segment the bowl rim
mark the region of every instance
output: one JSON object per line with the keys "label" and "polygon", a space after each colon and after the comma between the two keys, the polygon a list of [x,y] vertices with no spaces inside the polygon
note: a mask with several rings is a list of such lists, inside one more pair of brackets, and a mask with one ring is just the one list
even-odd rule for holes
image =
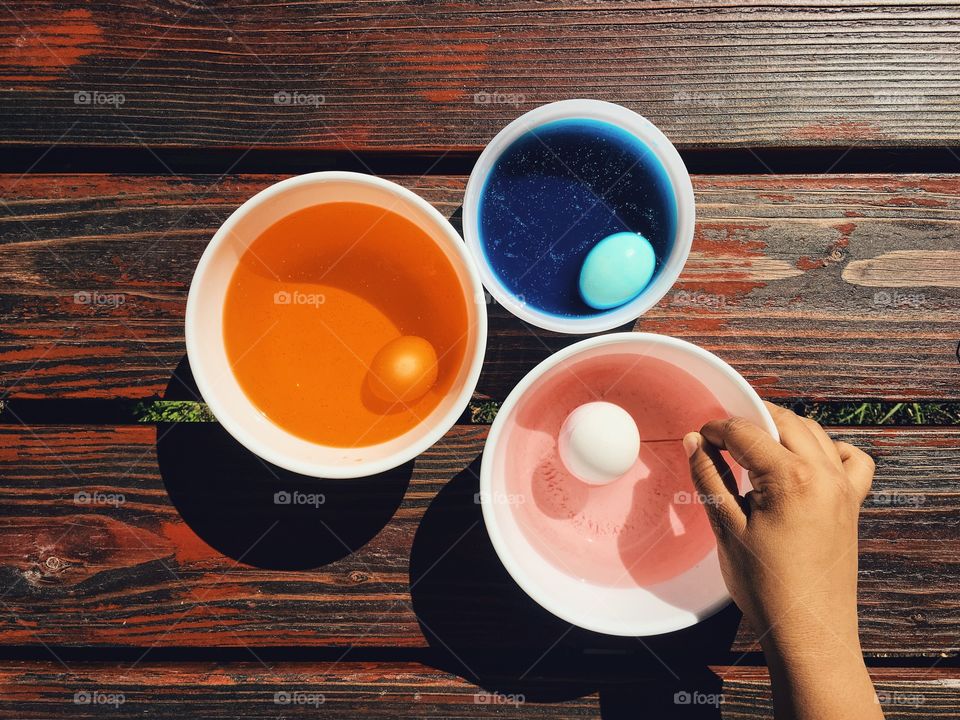
{"label": "bowl rim", "polygon": [[[565,360],[594,348],[626,342],[650,343],[670,346],[692,354],[720,371],[740,389],[765,423],[763,427],[779,442],[779,433],[769,411],[756,391],[733,367],[711,352],[690,342],[672,336],[642,332],[622,332],[602,335],[577,342],[551,355],[532,369],[514,388],[503,403],[492,424],[485,444],[480,473],[480,499],[485,527],[499,559],[518,586],[543,608],[565,621],[584,629],[609,635],[635,637],[657,635],[680,630],[705,620],[727,605],[732,600],[727,590],[720,594],[700,612],[684,611],[677,614],[677,623],[663,622],[654,624],[640,617],[636,623],[608,621],[596,613],[582,616],[565,607],[563,598],[559,598],[528,578],[500,530],[493,507],[493,471],[495,448],[500,441],[508,418],[531,386],[550,370]],[[632,588],[601,588],[607,592],[631,592]],[[710,552],[716,556],[716,548]]]}
{"label": "bowl rim", "polygon": [[[671,289],[682,271],[690,252],[695,230],[695,198],[689,173],[679,153],[664,133],[645,117],[621,105],[595,99],[573,98],[541,105],[517,117],[498,132],[484,148],[472,170],[466,186],[463,207],[463,235],[485,286],[495,300],[513,314],[526,322],[543,329],[569,334],[590,334],[612,330],[638,318],[659,302]],[[479,204],[483,189],[494,163],[511,144],[528,131],[552,122],[567,119],[600,120],[614,125],[640,139],[655,153],[671,180],[677,204],[677,226],[671,253],[657,276],[637,297],[616,308],[593,315],[575,318],[558,316],[532,307],[516,297],[503,284],[490,266],[479,233]]]}
{"label": "bowl rim", "polygon": [[[371,476],[394,469],[416,458],[439,440],[453,427],[468,405],[480,376],[487,345],[487,316],[485,304],[476,300],[482,296],[482,283],[472,258],[455,228],[434,206],[408,188],[377,176],[345,171],[321,171],[294,176],[269,185],[246,200],[222,223],[207,245],[195,269],[188,294],[185,317],[185,334],[187,355],[198,390],[217,420],[231,436],[259,457],[283,469],[306,476],[328,479],[348,479]],[[292,458],[265,443],[227,411],[211,378],[212,370],[205,362],[199,348],[212,340],[201,336],[198,321],[201,287],[219,248],[253,209],[292,189],[325,183],[340,183],[366,185],[391,193],[425,213],[441,232],[447,244],[458,257],[471,287],[462,286],[465,302],[475,308],[475,344],[468,349],[463,362],[469,366],[462,388],[448,411],[433,422],[431,427],[419,439],[384,457],[345,464],[310,462]],[[277,425],[283,432],[303,440]],[[252,404],[251,400],[244,394],[245,401]]]}

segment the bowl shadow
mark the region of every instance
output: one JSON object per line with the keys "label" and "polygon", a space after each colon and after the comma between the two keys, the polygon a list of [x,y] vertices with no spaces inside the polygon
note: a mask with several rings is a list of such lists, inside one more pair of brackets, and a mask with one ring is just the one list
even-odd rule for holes
{"label": "bowl shadow", "polygon": [[[361,548],[389,522],[402,501],[414,467],[414,461],[375,476],[345,480],[318,479],[293,473],[264,461],[238,443],[218,423],[158,423],[157,428],[157,455],[161,476],[169,497],[186,524],[209,546],[238,562],[265,569],[302,570],[322,566],[340,559]],[[186,357],[182,360],[170,381],[164,400],[198,399]]]}
{"label": "bowl shadow", "polygon": [[411,603],[427,642],[435,652],[438,666],[473,682],[490,692],[510,696],[523,695],[526,701],[557,702],[599,693],[603,718],[638,717],[720,718],[719,708],[701,703],[683,704],[683,694],[709,696],[719,693],[720,679],[708,669],[711,664],[724,664],[741,618],[733,604],[694,627],[662,636],[627,638],[604,635],[577,628],[541,608],[518,587],[499,560],[487,534],[478,501],[481,455],[444,487],[429,506],[414,538],[410,562]]}

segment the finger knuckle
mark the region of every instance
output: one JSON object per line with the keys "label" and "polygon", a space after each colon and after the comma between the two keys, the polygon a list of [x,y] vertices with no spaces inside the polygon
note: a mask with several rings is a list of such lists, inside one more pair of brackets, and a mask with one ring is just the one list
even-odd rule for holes
{"label": "finger knuckle", "polygon": [[801,417],[803,424],[812,431],[819,431],[823,430],[822,426],[819,423],[812,419],[807,417]]}
{"label": "finger knuckle", "polygon": [[705,453],[697,453],[693,458],[691,462],[691,470],[695,478],[706,476],[708,472],[716,471],[711,460]]}
{"label": "finger knuckle", "polygon": [[790,487],[798,491],[803,491],[807,489],[812,485],[815,473],[815,469],[808,460],[800,459],[790,464],[786,472]]}
{"label": "finger knuckle", "polygon": [[771,414],[775,416],[782,416],[786,414],[792,414],[792,412],[786,408],[782,406],[768,401],[764,401],[764,404]]}
{"label": "finger knuckle", "polygon": [[724,538],[734,534],[735,526],[735,516],[731,509],[724,504],[712,506],[713,507],[707,511],[716,535],[720,538]]}
{"label": "finger knuckle", "polygon": [[869,473],[873,473],[876,468],[876,464],[874,458],[869,454],[858,447],[849,443],[838,441],[837,446],[846,453],[851,460]]}
{"label": "finger knuckle", "polygon": [[701,435],[722,434],[725,426],[725,420],[711,420],[703,425],[700,430]]}
{"label": "finger knuckle", "polygon": [[725,420],[723,424],[723,431],[727,435],[742,431],[751,425],[749,422],[743,418],[739,417],[732,417]]}

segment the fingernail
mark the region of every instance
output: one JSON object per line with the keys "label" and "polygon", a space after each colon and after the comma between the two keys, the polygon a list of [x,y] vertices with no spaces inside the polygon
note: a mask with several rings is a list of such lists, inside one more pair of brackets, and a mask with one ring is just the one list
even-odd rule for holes
{"label": "fingernail", "polygon": [[700,448],[700,434],[696,432],[691,432],[684,436],[682,443],[685,450],[689,458]]}

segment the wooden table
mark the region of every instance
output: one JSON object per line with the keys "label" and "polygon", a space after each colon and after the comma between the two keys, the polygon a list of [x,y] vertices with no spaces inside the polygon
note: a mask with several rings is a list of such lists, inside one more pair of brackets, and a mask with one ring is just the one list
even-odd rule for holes
{"label": "wooden table", "polygon": [[[960,314],[960,26],[957,3],[680,2],[291,2],[175,0],[0,1],[0,363],[0,496],[0,717],[140,717],[770,717],[769,686],[755,634],[731,608],[696,628],[668,637],[618,640],[575,630],[536,607],[509,579],[489,544],[474,497],[486,426],[466,419],[416,462],[374,483],[327,483],[324,507],[281,511],[269,501],[276,488],[312,488],[288,473],[276,478],[211,422],[133,422],[138,400],[196,398],[183,347],[183,310],[192,270],[214,230],[237,205],[262,187],[292,174],[331,167],[375,171],[410,187],[457,221],[467,172],[484,142],[518,113],[556,99],[584,96],[619,102],[653,119],[681,149],[694,175],[699,220],[692,255],[676,288],[635,327],[682,337],[714,351],[737,367],[766,398],[781,401],[958,401]],[[889,718],[948,718],[960,714],[960,427],[838,427],[837,434],[874,454],[879,469],[861,520],[860,605],[863,645]],[[490,343],[477,401],[502,399],[528,368],[574,339],[533,330],[492,304]]]}

